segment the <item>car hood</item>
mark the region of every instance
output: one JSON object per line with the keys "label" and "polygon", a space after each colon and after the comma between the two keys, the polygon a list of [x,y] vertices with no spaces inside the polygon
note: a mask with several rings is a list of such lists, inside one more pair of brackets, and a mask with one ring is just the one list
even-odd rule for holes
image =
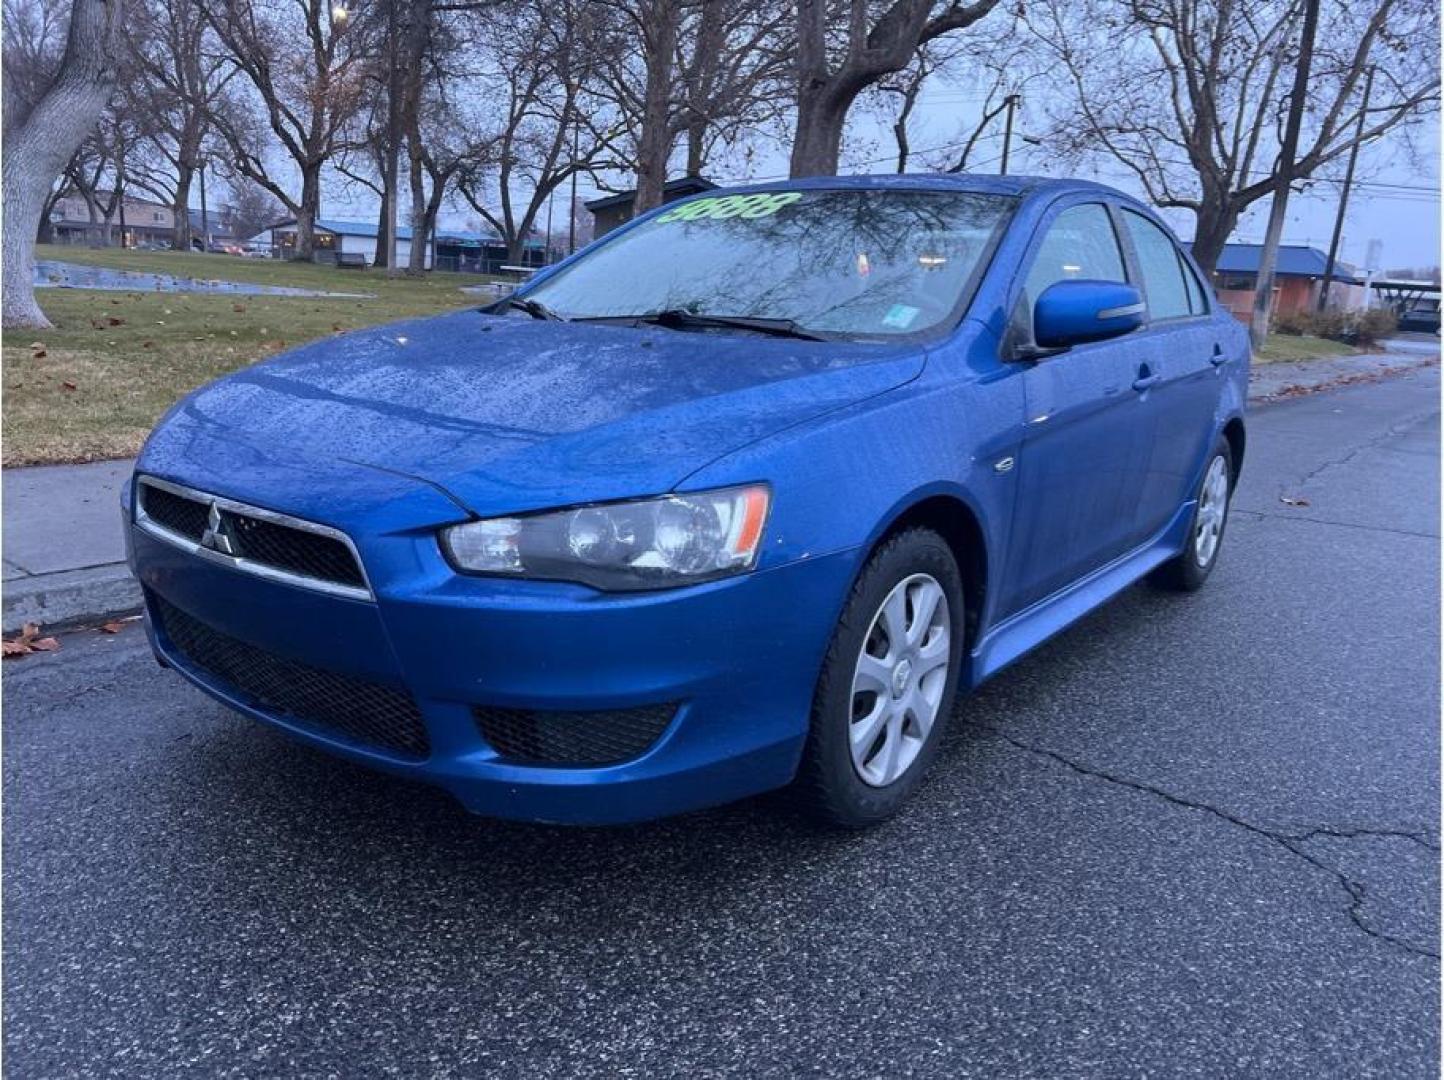
{"label": "car hood", "polygon": [[243,444],[248,458],[314,463],[329,475],[343,462],[427,481],[479,515],[660,493],[730,450],[916,378],[925,358],[919,346],[810,341],[763,336],[541,321],[468,312],[380,327],[317,342],[225,377],[187,397],[158,428],[142,457],[141,468],[213,480],[219,474],[194,457],[221,446],[228,461]]}

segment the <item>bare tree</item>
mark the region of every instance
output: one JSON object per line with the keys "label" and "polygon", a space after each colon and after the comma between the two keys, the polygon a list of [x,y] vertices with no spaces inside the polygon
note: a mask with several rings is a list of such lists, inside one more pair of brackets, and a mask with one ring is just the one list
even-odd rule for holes
{"label": "bare tree", "polygon": [[975,0],[970,4],[952,0],[896,0],[876,6],[860,0],[843,4],[828,0],[797,0],[797,126],[791,156],[791,176],[832,175],[837,171],[842,135],[848,113],[860,93],[888,74],[902,70],[911,62],[920,45],[972,25],[998,7],[1000,0]]}
{"label": "bare tree", "polygon": [[[352,34],[347,7],[326,0],[197,0],[224,48],[228,61],[242,74],[260,107],[259,118],[252,104],[228,87],[211,113],[211,121],[226,143],[232,169],[269,190],[297,220],[296,259],[309,260],[314,256],[314,222],[320,208],[322,170],[338,151],[342,131],[363,98],[365,67],[371,56],[365,34]],[[301,177],[299,195],[268,165],[269,152],[277,142]]]}
{"label": "bare tree", "polygon": [[196,173],[204,160],[211,116],[234,67],[210,47],[204,15],[195,0],[137,0],[127,33],[130,62],[138,77],[127,93],[140,120],[142,139],[157,152],[148,163],[139,163],[132,176],[136,185],[171,205],[175,218],[174,247],[184,252],[191,249],[190,194]]}
{"label": "bare tree", "polygon": [[4,327],[46,327],[50,325],[33,297],[34,247],[40,220],[56,177],[95,124],[115,86],[118,34],[122,16],[122,0],[74,0],[64,53],[52,81],[24,115],[6,115],[2,177],[5,227],[0,243],[3,252],[3,280],[0,285]]}
{"label": "bare tree", "polygon": [[[1209,273],[1243,211],[1276,188],[1282,128],[1295,64],[1303,0],[1048,0],[1030,11],[1029,24],[1054,57],[1057,71],[1070,92],[1054,114],[1049,144],[1070,159],[1113,159],[1134,177],[1156,206],[1190,209],[1195,215],[1194,257]],[[1327,5],[1320,21],[1293,176],[1303,180],[1342,158],[1357,141],[1370,142],[1438,110],[1438,8],[1421,0],[1371,0],[1365,3]],[[1374,91],[1359,129],[1363,79],[1370,65],[1376,69]]]}
{"label": "bare tree", "polygon": [[243,178],[238,178],[232,182],[230,218],[234,235],[239,240],[248,240],[274,225],[283,217],[284,209],[269,190],[263,186]]}
{"label": "bare tree", "polygon": [[785,106],[784,82],[791,70],[791,21],[786,7],[771,0],[602,0],[612,17],[607,30],[607,46],[595,54],[597,91],[615,106],[624,137],[612,141],[619,153],[634,163],[637,213],[660,204],[668,167],[679,140],[685,140],[686,175],[700,176],[713,149],[720,142],[733,142],[742,132],[776,117]]}
{"label": "bare tree", "polygon": [[603,166],[609,139],[607,123],[588,91],[586,55],[596,46],[593,23],[584,16],[586,4],[566,0],[559,6],[547,0],[525,0],[500,12],[479,12],[486,51],[482,73],[477,79],[491,105],[492,114],[477,125],[488,136],[478,141],[479,152],[457,168],[457,190],[467,202],[505,241],[510,259],[519,260],[540,212],[554,190],[574,174]]}

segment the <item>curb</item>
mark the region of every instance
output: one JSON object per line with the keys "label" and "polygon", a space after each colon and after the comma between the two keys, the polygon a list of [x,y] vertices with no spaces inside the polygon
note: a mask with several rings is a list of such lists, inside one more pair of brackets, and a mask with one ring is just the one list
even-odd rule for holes
{"label": "curb", "polygon": [[141,588],[123,561],[75,570],[11,579],[4,584],[3,615],[0,627],[7,634],[20,630],[25,623],[36,623],[47,629],[135,614],[142,608]]}
{"label": "curb", "polygon": [[[1381,361],[1376,367],[1368,368],[1334,366],[1326,361],[1290,361],[1288,370],[1295,378],[1287,381],[1283,378],[1271,378],[1270,365],[1263,366],[1264,377],[1260,379],[1258,367],[1253,370],[1247,401],[1250,406],[1268,405],[1311,394],[1403,375],[1420,369],[1440,365],[1440,355],[1421,355],[1393,354],[1387,357],[1376,357]],[[1310,375],[1309,364],[1317,365],[1318,373]]]}

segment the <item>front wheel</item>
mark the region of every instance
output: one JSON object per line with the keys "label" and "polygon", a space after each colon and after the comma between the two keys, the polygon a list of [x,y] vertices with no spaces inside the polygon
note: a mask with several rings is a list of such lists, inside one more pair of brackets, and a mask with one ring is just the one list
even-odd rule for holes
{"label": "front wheel", "polygon": [[1216,563],[1223,538],[1232,491],[1233,476],[1231,447],[1226,439],[1220,437],[1213,448],[1196,496],[1196,504],[1185,548],[1180,554],[1154,572],[1153,581],[1162,587],[1180,591],[1195,591],[1203,585]]}
{"label": "front wheel", "polygon": [[948,543],[931,530],[916,528],[896,534],[873,554],[853,587],[829,648],[816,691],[808,738],[794,791],[809,812],[831,824],[856,828],[878,823],[895,813],[919,785],[936,751],[951,708],[962,660],[964,598],[961,577]]}

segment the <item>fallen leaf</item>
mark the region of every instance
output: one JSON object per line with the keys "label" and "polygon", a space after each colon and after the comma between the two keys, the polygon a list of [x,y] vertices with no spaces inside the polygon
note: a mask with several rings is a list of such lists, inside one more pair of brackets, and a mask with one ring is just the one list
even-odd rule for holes
{"label": "fallen leaf", "polygon": [[18,635],[0,643],[0,652],[6,657],[19,657],[38,651],[46,652],[60,649],[60,642],[55,637],[40,637],[40,627],[34,623],[26,623]]}
{"label": "fallen leaf", "polygon": [[108,316],[106,321],[109,326],[121,326],[126,324],[126,320],[122,317],[112,316]]}
{"label": "fallen leaf", "polygon": [[99,626],[98,630],[102,633],[110,635],[118,634],[131,619],[121,619],[107,622]]}
{"label": "fallen leaf", "polygon": [[66,380],[61,383],[62,388],[69,391],[74,391],[78,389],[77,383],[69,380]]}
{"label": "fallen leaf", "polygon": [[1309,500],[1301,497],[1284,496],[1280,496],[1279,501],[1288,506],[1301,507],[1306,507],[1310,505]]}

